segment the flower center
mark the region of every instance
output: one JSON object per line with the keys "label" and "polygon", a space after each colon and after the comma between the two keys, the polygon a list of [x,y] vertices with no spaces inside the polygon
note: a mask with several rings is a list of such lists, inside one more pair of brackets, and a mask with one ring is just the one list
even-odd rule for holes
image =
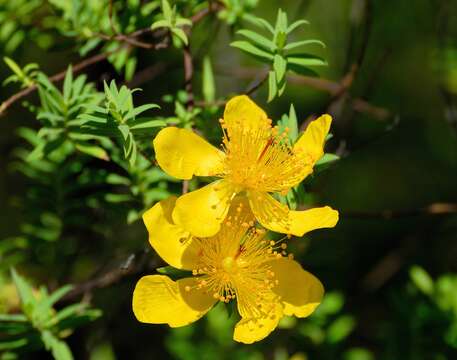
{"label": "flower center", "polygon": [[[264,239],[265,231],[255,227],[252,221],[246,222],[241,215],[229,216],[223,224],[219,233],[211,238],[193,238],[198,244],[200,251],[198,267],[191,272],[196,276],[197,283],[196,287],[211,295],[216,299],[226,303],[236,298],[238,302],[238,308],[242,316],[257,317],[264,313],[266,308],[271,308],[270,304],[276,296],[272,290],[278,283],[270,264],[271,260],[287,255],[286,250],[286,245],[283,240],[275,241]],[[191,287],[187,287],[185,291],[191,291]]]}
{"label": "flower center", "polygon": [[234,273],[237,271],[238,267],[237,262],[233,257],[229,256],[227,257],[225,257],[222,261],[222,268],[228,273]]}
{"label": "flower center", "polygon": [[229,128],[221,118],[221,124],[224,134],[222,145],[226,153],[223,175],[234,184],[253,190],[268,192],[285,192],[298,183],[301,179],[312,171],[312,163],[304,156],[295,152],[287,135],[288,129],[280,134],[277,127],[271,127],[271,124],[257,127],[246,127],[241,124],[231,124]]}

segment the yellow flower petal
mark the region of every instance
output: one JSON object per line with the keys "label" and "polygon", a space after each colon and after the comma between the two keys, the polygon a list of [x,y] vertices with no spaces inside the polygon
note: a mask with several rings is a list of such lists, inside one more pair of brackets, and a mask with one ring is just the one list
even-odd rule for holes
{"label": "yellow flower petal", "polygon": [[310,123],[302,135],[294,145],[294,151],[306,161],[310,166],[310,172],[315,163],[323,156],[324,152],[325,139],[329,131],[332,120],[331,115],[325,114]]}
{"label": "yellow flower petal", "polygon": [[319,280],[307,271],[303,270],[299,263],[286,258],[270,261],[272,270],[275,274],[275,278],[279,283],[271,290],[279,295],[284,306],[283,310],[285,315],[301,317],[306,317],[310,315],[322,301],[324,290],[323,286]]}
{"label": "yellow flower petal", "polygon": [[149,234],[149,242],[154,249],[162,259],[175,268],[191,270],[195,268],[198,262],[197,254],[199,250],[195,242],[191,241],[190,234],[179,226],[174,224],[171,216],[177,198],[173,196],[156,204],[150,209],[143,214],[143,219]]}
{"label": "yellow flower petal", "polygon": [[308,210],[300,211],[289,211],[289,218],[290,234],[297,236],[302,236],[307,233],[313,230],[324,228],[330,228],[334,227],[337,223],[339,219],[339,213],[335,210],[328,206],[313,208]]}
{"label": "yellow flower petal", "polygon": [[227,214],[231,201],[235,195],[235,189],[231,184],[224,180],[218,180],[195,191],[186,194],[178,198],[172,215],[174,222],[195,236],[202,237],[207,237],[215,235],[219,231],[221,223]]}
{"label": "yellow flower petal", "polygon": [[161,130],[153,141],[157,161],[162,169],[170,175],[180,179],[191,179],[193,175],[202,176],[211,176],[222,172],[223,160],[225,156],[223,152],[219,150],[191,131],[174,127],[168,127]]}
{"label": "yellow flower petal", "polygon": [[141,278],[136,285],[133,295],[132,308],[137,319],[141,322],[157,324],[168,324],[172,327],[178,327],[187,325],[201,318],[212,307],[216,300],[202,291],[193,288],[191,291],[185,291],[186,287],[192,287],[196,286],[196,280],[191,278],[182,279],[175,282],[166,276],[160,275],[149,275]]}
{"label": "yellow flower petal", "polygon": [[264,127],[269,124],[268,118],[265,112],[259,107],[246,95],[242,95],[234,97],[227,102],[224,112],[224,122],[230,132],[231,128],[241,126],[246,129],[256,129]]}
{"label": "yellow flower petal", "polygon": [[267,316],[260,318],[254,319],[246,318],[242,318],[236,325],[234,331],[234,340],[240,342],[247,344],[251,344],[254,342],[259,341],[263,339],[269,335],[277,326],[283,314],[281,306],[278,302],[274,306],[274,310]]}
{"label": "yellow flower petal", "polygon": [[265,227],[276,232],[290,234],[297,236],[302,236],[308,232],[316,229],[334,227],[338,221],[339,216],[337,211],[327,206],[301,211],[295,211],[289,210],[287,206],[274,199],[270,194],[250,191],[248,193],[251,208],[257,220]]}

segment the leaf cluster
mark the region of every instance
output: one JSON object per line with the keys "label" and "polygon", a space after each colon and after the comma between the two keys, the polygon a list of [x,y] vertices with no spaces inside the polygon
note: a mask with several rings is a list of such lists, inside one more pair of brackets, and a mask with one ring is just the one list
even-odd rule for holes
{"label": "leaf cluster", "polygon": [[180,47],[181,43],[187,46],[188,44],[188,38],[182,27],[187,26],[192,26],[192,22],[190,20],[180,16],[177,12],[176,6],[171,7],[167,0],[162,0],[162,15],[160,19],[154,22],[151,26],[151,30],[153,30],[161,28],[165,28],[172,34],[174,43],[176,47]]}
{"label": "leaf cluster", "polygon": [[272,101],[277,96],[281,96],[286,88],[286,72],[291,71],[301,74],[316,76],[316,74],[310,67],[326,66],[327,62],[319,57],[308,53],[300,52],[296,52],[296,50],[310,45],[318,45],[325,47],[324,43],[316,39],[309,39],[292,42],[288,42],[288,36],[301,26],[310,24],[305,20],[298,20],[289,25],[287,14],[279,8],[276,21],[274,26],[264,19],[257,17],[250,17],[249,19],[252,24],[258,28],[262,29],[268,33],[269,38],[252,30],[246,29],[242,29],[236,32],[247,40],[238,40],[231,43],[231,46],[238,48],[256,59],[262,62],[270,65],[271,69],[268,74],[268,80],[269,90],[268,101]]}
{"label": "leaf cluster", "polygon": [[50,351],[56,360],[69,360],[73,359],[72,353],[63,339],[71,334],[72,330],[93,321],[101,316],[101,311],[89,308],[85,303],[75,303],[58,310],[54,309],[55,304],[71,291],[72,287],[68,285],[62,287],[51,293],[47,291],[45,287],[40,287],[37,291],[21,276],[13,269],[11,275],[20,299],[21,313],[17,314],[0,314],[0,350],[8,353],[2,357],[16,358],[13,356],[34,349],[45,348]]}

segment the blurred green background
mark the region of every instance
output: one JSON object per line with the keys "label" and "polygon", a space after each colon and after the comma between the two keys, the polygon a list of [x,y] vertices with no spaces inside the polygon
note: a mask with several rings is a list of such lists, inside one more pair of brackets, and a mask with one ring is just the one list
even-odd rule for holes
{"label": "blurred green background", "polygon": [[[181,192],[181,184],[158,173],[149,183],[139,181],[135,199],[108,198],[126,193],[103,176],[114,171],[132,180],[135,176],[108,162],[90,157],[77,163],[84,168],[72,168],[73,158],[53,166],[38,164],[39,175],[31,180],[17,166],[17,149],[28,146],[17,130],[22,127],[40,129],[36,116],[17,102],[0,119],[0,270],[0,313],[19,310],[7,269],[13,264],[31,283],[45,285],[51,290],[68,283],[79,284],[78,293],[55,305],[56,309],[82,299],[103,312],[101,316],[65,337],[76,359],[257,359],[292,360],[457,359],[457,2],[449,0],[377,1],[361,0],[227,1],[244,7],[243,12],[274,21],[279,7],[287,13],[290,20],[307,19],[311,24],[293,34],[296,39],[317,38],[327,45],[310,51],[328,60],[328,68],[318,69],[319,81],[291,73],[284,95],[267,104],[268,85],[264,84],[251,96],[274,119],[279,119],[293,102],[299,121],[304,124],[309,116],[330,112],[333,116],[332,137],[326,148],[342,157],[304,185],[314,203],[327,204],[340,211],[340,221],[334,229],[320,230],[290,242],[297,259],[326,285],[326,300],[309,319],[285,318],[275,332],[261,342],[248,346],[232,342],[233,319],[218,305],[205,318],[188,327],[177,329],[138,323],[131,310],[131,295],[137,279],[164,264],[148,249],[146,228],[130,213],[169,194]],[[36,7],[26,11],[15,10],[17,27],[10,34],[4,25],[12,17],[12,1],[0,0],[0,51],[22,66],[35,61],[49,77],[86,58],[77,53],[84,42],[52,17],[63,19],[62,4],[72,1],[16,1],[19,10],[36,2]],[[265,72],[265,66],[229,45],[238,27],[253,27],[239,19],[233,24],[214,15],[194,25],[190,39],[195,71],[193,81],[196,98],[201,94],[203,56],[209,55],[213,67],[218,98],[242,92]],[[183,88],[182,50],[170,47],[164,50],[136,49],[137,65],[133,77],[125,83],[131,88],[140,87],[144,90],[135,95],[135,103],[161,104],[160,117],[173,117],[173,106],[162,97]],[[70,195],[73,199],[91,199],[92,204],[79,204],[78,213],[55,211],[64,217],[43,218],[84,174],[87,184]],[[125,81],[125,70],[117,71],[109,61],[101,61],[83,70],[102,92],[102,82],[116,79],[119,85]],[[118,16],[130,16],[153,1],[115,1]],[[198,124],[217,144],[219,108]],[[175,1],[184,15],[208,3],[202,1]],[[122,30],[127,33],[149,25],[153,22],[139,15]],[[52,356],[43,350],[20,354],[19,359],[46,359]],[[10,85],[0,88],[0,99],[4,100],[20,89]],[[13,34],[24,29],[24,41],[8,46]],[[2,62],[0,76],[2,80],[12,73]],[[35,93],[23,99],[35,106],[39,101]],[[38,215],[42,233],[30,225]],[[145,139],[145,152],[153,157],[149,139]],[[108,50],[99,43],[90,54]],[[150,199],[141,200],[146,185]],[[50,204],[35,201],[41,196],[50,200]],[[106,14],[108,2],[99,1]],[[164,66],[154,74],[153,64]],[[153,171],[145,161],[145,171]]]}

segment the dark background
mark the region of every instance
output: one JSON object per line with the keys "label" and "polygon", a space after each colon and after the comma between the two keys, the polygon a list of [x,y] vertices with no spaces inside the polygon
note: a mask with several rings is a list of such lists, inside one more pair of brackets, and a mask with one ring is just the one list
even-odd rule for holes
{"label": "dark background", "polygon": [[[309,319],[288,319],[267,339],[251,346],[236,344],[231,339],[233,321],[218,307],[196,324],[180,329],[141,324],[134,319],[131,309],[131,296],[135,284],[142,274],[152,273],[158,262],[90,292],[91,302],[105,314],[94,323],[78,330],[67,339],[76,359],[234,359],[338,359],[359,360],[382,359],[456,359],[457,344],[446,340],[451,327],[457,328],[457,286],[449,291],[454,295],[454,308],[444,309],[438,305],[440,295],[426,296],[410,276],[410,268],[418,264],[435,279],[457,272],[457,5],[455,1],[423,0],[406,1],[311,0],[307,1],[261,1],[253,13],[273,22],[279,6],[293,19],[306,18],[312,24],[297,34],[322,40],[328,47],[316,51],[330,63],[316,84],[293,74],[284,95],[270,104],[266,103],[266,84],[252,96],[273,119],[277,119],[294,104],[299,120],[304,123],[309,116],[329,112],[333,115],[332,137],[326,148],[340,155],[341,159],[305,183],[317,204],[327,204],[340,211],[340,223],[333,229],[315,231],[304,238],[293,240],[294,253],[304,267],[321,279],[328,295],[322,308]],[[103,221],[109,230],[99,237],[65,234],[56,242],[41,249],[34,249],[33,256],[18,267],[38,283],[48,284],[51,288],[64,283],[82,283],[117,268],[133,253],[140,251],[147,245],[146,231],[140,220],[128,226],[114,211],[92,221]],[[243,92],[250,82],[263,72],[265,68],[228,45],[232,34],[225,24],[216,27],[208,20],[197,25],[193,32],[192,48],[196,65],[194,89],[199,92],[201,55],[209,50],[216,76],[218,97]],[[21,141],[15,131],[20,126],[40,128],[33,115],[16,103],[0,121],[0,239],[19,234],[24,212],[17,205],[29,185],[23,176],[11,170],[13,153]],[[183,86],[182,58],[178,49],[160,51],[139,50],[138,72],[155,63],[167,63],[167,70],[153,78],[133,78],[144,91],[136,97],[138,102],[154,102],[163,105],[162,116],[173,110],[161,100],[163,95],[175,92]],[[36,61],[47,74],[52,75],[81,60],[62,37],[55,46],[45,51],[31,41],[22,45],[11,55],[20,65]],[[123,79],[106,60],[84,71],[100,88],[102,80]],[[0,98],[5,99],[16,91],[11,87],[2,87]],[[60,256],[65,240],[80,251],[67,250]],[[29,359],[48,358],[45,352],[32,354]],[[0,77],[5,78],[10,72],[1,64]],[[172,191],[180,191],[180,184],[170,184]],[[36,103],[36,94],[26,99]]]}

